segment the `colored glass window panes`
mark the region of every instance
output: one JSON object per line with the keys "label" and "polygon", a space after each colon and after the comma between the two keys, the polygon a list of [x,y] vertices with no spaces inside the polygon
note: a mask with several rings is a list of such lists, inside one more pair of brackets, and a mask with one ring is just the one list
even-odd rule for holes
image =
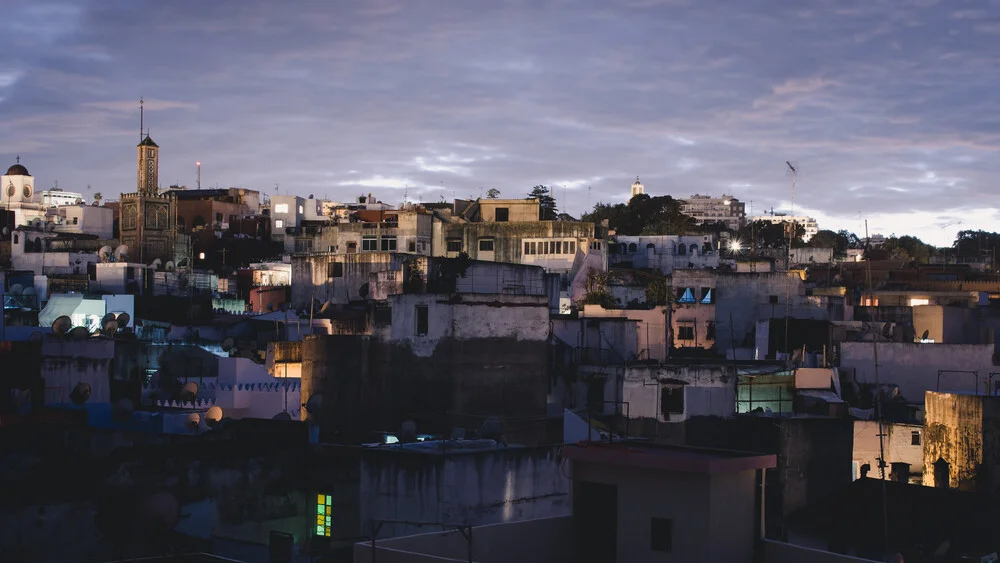
{"label": "colored glass window panes", "polygon": [[332,519],[332,495],[317,494],[316,536],[331,537]]}

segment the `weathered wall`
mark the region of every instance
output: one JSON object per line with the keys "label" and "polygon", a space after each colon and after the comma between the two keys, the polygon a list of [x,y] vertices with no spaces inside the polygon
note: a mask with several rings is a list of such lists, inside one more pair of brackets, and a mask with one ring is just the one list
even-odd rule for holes
{"label": "weathered wall", "polygon": [[[562,457],[558,447],[502,448],[491,450],[442,454],[394,450],[370,449],[362,452],[360,492],[362,510],[361,519],[364,533],[370,533],[374,521],[382,520],[479,525],[570,515],[569,480],[560,469]],[[379,534],[382,538],[425,532],[435,529],[390,522],[384,524]]]}
{"label": "weathered wall", "polygon": [[[921,403],[925,392],[937,390],[938,370],[979,371],[979,390],[989,372],[996,371],[993,365],[993,344],[972,345],[944,344],[894,343],[878,343],[879,380],[882,385],[893,384],[898,385],[902,396],[909,402]],[[858,383],[875,383],[873,347],[871,342],[844,342],[840,344],[841,368],[853,369]],[[940,392],[974,392],[977,388],[974,375],[967,373],[943,373],[940,378]]]}
{"label": "weathered wall", "polygon": [[976,325],[978,318],[976,309],[965,307],[930,305],[912,307],[912,312],[914,331],[918,338],[927,330],[928,338],[936,343],[953,344],[974,344],[981,343]]}
{"label": "weathered wall", "polygon": [[924,438],[924,468],[923,483],[927,486],[946,486],[936,481],[935,463],[942,459],[948,463],[949,475],[948,488],[992,494],[1000,493],[1000,398],[991,396],[927,392],[925,400]]}
{"label": "weathered wall", "polygon": [[[462,248],[472,259],[485,259],[498,262],[523,263],[523,239],[538,239],[553,240],[576,239],[578,249],[586,247],[587,243],[594,235],[594,223],[559,221],[537,221],[535,222],[510,222],[456,223],[443,225],[443,235],[445,239],[461,240]],[[492,238],[494,243],[494,250],[486,256],[480,256],[478,241],[482,238]]]}
{"label": "weathered wall", "polygon": [[622,309],[605,309],[599,305],[588,304],[584,306],[581,316],[587,318],[623,317],[636,321],[638,359],[646,360],[650,359],[662,361],[667,358],[668,344],[667,329],[668,309],[664,306],[660,306],[646,310]]}
{"label": "weathered wall", "polygon": [[107,339],[89,339],[80,341],[49,335],[43,340],[42,349],[41,376],[46,382],[46,405],[70,404],[70,394],[78,383],[86,383],[90,385],[91,391],[88,404],[111,403],[111,390],[110,385],[115,354],[115,341]]}
{"label": "weathered wall", "polygon": [[[731,416],[735,411],[736,372],[730,366],[700,366],[696,365],[662,366],[644,366],[634,365],[626,368],[623,386],[623,400],[629,403],[630,416],[634,419],[650,418],[662,422],[679,423],[693,416]],[[672,412],[664,414],[661,402],[661,390],[665,387],[679,388],[683,394],[683,413]]]}

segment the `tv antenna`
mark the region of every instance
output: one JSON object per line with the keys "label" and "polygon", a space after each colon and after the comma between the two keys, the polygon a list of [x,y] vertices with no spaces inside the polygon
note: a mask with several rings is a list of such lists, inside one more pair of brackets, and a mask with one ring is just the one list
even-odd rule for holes
{"label": "tv antenna", "polygon": [[794,202],[796,182],[798,171],[796,167],[786,160],[786,164],[791,174],[791,181],[790,222],[786,223],[788,230],[788,243],[786,251],[786,290],[784,344],[785,353],[788,354],[789,327],[790,307],[791,269],[791,259],[792,241],[797,225],[794,218]]}

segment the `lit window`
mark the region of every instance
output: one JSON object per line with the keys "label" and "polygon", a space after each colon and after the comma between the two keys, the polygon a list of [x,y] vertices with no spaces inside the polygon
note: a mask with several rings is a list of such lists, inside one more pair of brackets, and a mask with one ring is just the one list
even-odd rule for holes
{"label": "lit window", "polygon": [[299,214],[303,214],[304,212],[304,208],[301,204],[298,208],[298,212]]}
{"label": "lit window", "polygon": [[282,227],[283,229],[284,224],[283,220],[278,219],[278,220],[275,221],[275,228],[281,229]]}
{"label": "lit window", "polygon": [[917,306],[929,305],[930,303],[929,298],[911,298],[908,305],[912,307]]}
{"label": "lit window", "polygon": [[287,204],[284,203],[280,204],[276,204],[274,208],[274,212],[277,213],[288,213],[289,208]]}
{"label": "lit window", "polygon": [[332,528],[332,495],[319,494],[317,497],[316,516],[316,536],[330,537]]}

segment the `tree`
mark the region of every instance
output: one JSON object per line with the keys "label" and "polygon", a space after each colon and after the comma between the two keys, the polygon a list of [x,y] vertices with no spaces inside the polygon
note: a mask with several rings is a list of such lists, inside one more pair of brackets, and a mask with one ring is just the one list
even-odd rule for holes
{"label": "tree", "polygon": [[792,247],[802,244],[801,239],[804,234],[804,228],[801,224],[789,222],[773,223],[769,221],[756,221],[746,225],[738,231],[738,237],[743,243],[743,247],[749,247],[754,244],[759,249],[775,249],[787,247],[789,237],[788,228],[793,225],[795,230],[792,237]]}
{"label": "tree", "polygon": [[539,200],[540,208],[539,215],[539,219],[545,221],[555,220],[558,212],[556,204],[555,198],[550,195],[550,189],[543,185],[536,185],[528,195],[529,199],[535,199]]}
{"label": "tree", "polygon": [[93,203],[94,206],[98,206],[103,198],[102,194],[100,192],[96,192],[93,197],[94,202]]}
{"label": "tree", "polygon": [[927,263],[930,257],[936,253],[936,249],[932,246],[927,244],[915,237],[906,235],[899,237],[893,235],[887,239],[883,247],[892,259],[912,261],[922,264]]}
{"label": "tree", "polygon": [[848,248],[856,248],[859,243],[858,237],[849,231],[843,230],[835,232],[831,230],[821,230],[805,244],[806,247],[815,248],[832,248],[835,257],[846,257]]}
{"label": "tree", "polygon": [[583,215],[580,220],[597,223],[607,219],[610,228],[623,235],[659,235],[684,234],[697,229],[693,218],[680,212],[680,202],[668,196],[651,197],[646,194],[638,194],[627,203],[612,204],[598,203],[591,212]]}
{"label": "tree", "polygon": [[1000,233],[981,231],[963,230],[958,233],[953,246],[956,256],[961,259],[978,258],[989,258],[992,263],[996,262],[996,254],[999,247],[1000,249]]}
{"label": "tree", "polygon": [[490,189],[486,191],[486,195],[487,199],[498,199],[501,193],[498,189],[494,188],[490,188]]}

